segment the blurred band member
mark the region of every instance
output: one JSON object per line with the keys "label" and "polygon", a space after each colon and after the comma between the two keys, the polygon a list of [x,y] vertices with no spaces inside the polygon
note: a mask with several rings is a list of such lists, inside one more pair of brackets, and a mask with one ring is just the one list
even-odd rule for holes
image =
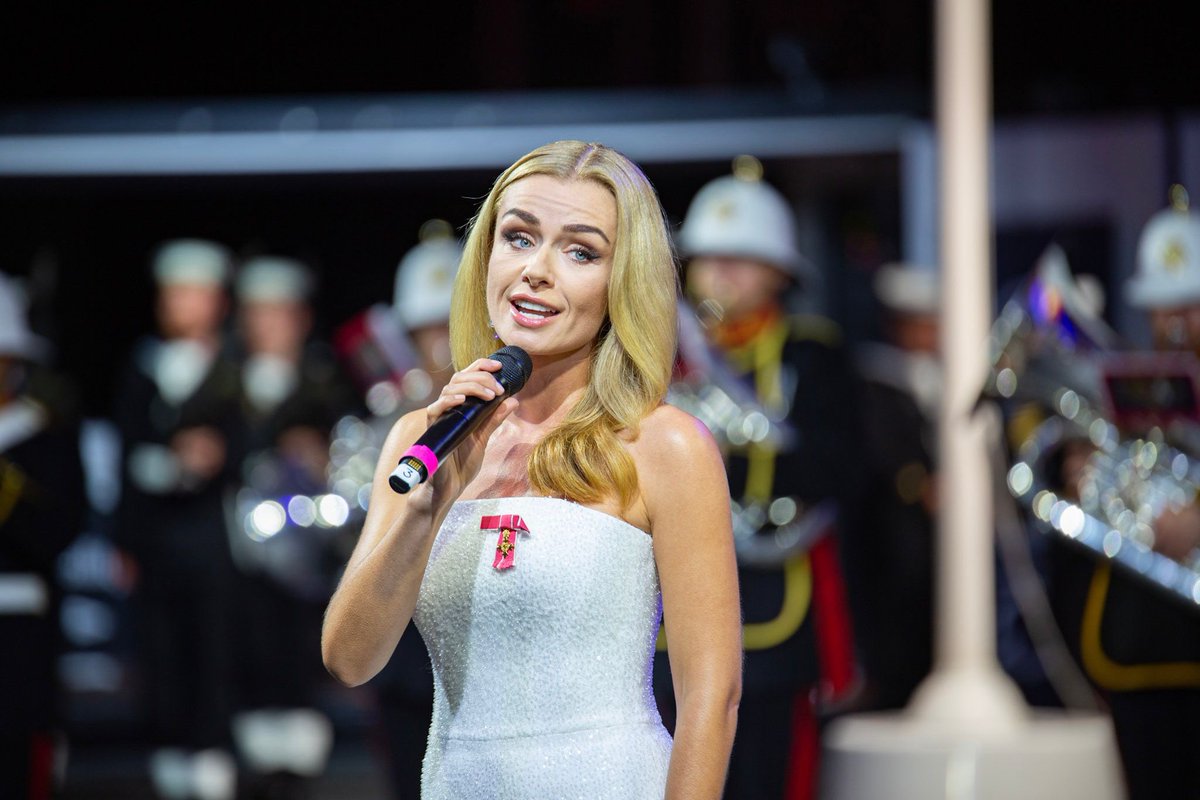
{"label": "blurred band member", "polygon": [[[1084,668],[1108,699],[1128,782],[1130,800],[1200,796],[1200,775],[1194,766],[1200,758],[1200,618],[1196,610],[1162,594],[1157,587],[1103,563],[1093,571],[1084,596],[1080,640]],[[1137,272],[1125,286],[1128,303],[1148,313],[1155,347],[1159,350],[1200,352],[1200,215],[1188,210],[1186,193],[1178,186],[1173,191],[1173,206],[1156,213],[1147,223],[1139,240]],[[1200,518],[1194,505],[1164,514],[1155,523],[1155,549],[1179,558],[1191,552],[1200,538]]]}
{"label": "blurred band member", "polygon": [[[422,225],[418,243],[405,254],[396,270],[394,286],[394,309],[400,324],[407,334],[419,358],[419,366],[430,378],[429,396],[435,396],[453,373],[449,340],[449,312],[451,292],[462,254],[462,245],[454,236],[450,223],[434,219]],[[412,405],[418,407],[425,398],[417,398]]]}
{"label": "blurred band member", "polygon": [[59,724],[56,657],[60,648],[56,559],[82,528],[84,507],[83,486],[77,431],[27,393],[29,365],[47,355],[47,343],[30,332],[17,288],[8,277],[0,273],[0,639],[5,643],[0,669],[0,795],[33,800],[48,800],[57,790],[53,779]]}
{"label": "blurred band member", "polygon": [[[678,237],[686,263],[686,290],[714,346],[769,413],[787,421],[796,433],[793,446],[781,449],[760,441],[730,448],[725,459],[732,499],[743,505],[766,508],[777,498],[796,503],[802,510],[820,501],[842,497],[848,488],[852,399],[839,328],[825,317],[789,312],[790,295],[808,290],[818,276],[797,251],[793,211],[780,193],[761,179],[761,166],[755,159],[739,158],[733,175],[719,178],[702,187],[691,203]],[[741,566],[739,576],[744,622],[745,667],[739,720],[726,787],[727,798],[809,797],[812,791],[818,738],[815,700],[827,700],[817,688],[843,687],[850,668],[848,621],[835,543],[829,538],[776,566]],[[660,668],[660,697],[668,697]]]}
{"label": "blurred band member", "polygon": [[236,279],[237,325],[241,345],[242,429],[245,457],[241,462],[240,481],[257,499],[287,503],[287,512],[298,521],[277,531],[245,531],[241,514],[232,522],[235,557],[241,570],[237,597],[241,655],[238,661],[239,711],[234,718],[234,734],[242,760],[249,770],[249,796],[281,800],[302,795],[306,782],[323,772],[334,739],[330,720],[315,708],[318,683],[326,678],[320,666],[319,634],[321,610],[329,595],[322,562],[327,558],[324,527],[307,516],[316,505],[313,498],[328,494],[329,432],[351,401],[331,353],[312,340],[313,312],[309,302],[314,278],[303,264],[285,257],[261,256],[245,262]]}
{"label": "blurred band member", "polygon": [[140,645],[144,659],[143,685],[154,751],[150,762],[152,783],[161,797],[221,800],[234,797],[237,770],[229,750],[233,644],[230,614],[234,575],[223,511],[223,495],[231,480],[233,435],[239,400],[237,368],[221,356],[222,326],[227,310],[226,283],[230,268],[226,249],[202,240],[178,240],[162,245],[153,258],[158,333],[138,343],[116,393],[114,414],[122,445],[122,489],[115,529],[116,542],[137,564],[140,580],[135,592],[140,612]]}
{"label": "blurred band member", "polygon": [[[449,321],[451,292],[463,250],[447,222],[432,220],[421,227],[420,241],[402,257],[395,274],[394,312],[417,354],[419,365],[405,376],[407,402],[400,410],[401,414],[423,405],[438,395],[453,372],[449,344]],[[428,651],[415,625],[407,628],[385,669],[371,682],[377,687],[390,782],[396,800],[416,800],[420,795],[421,764],[432,713],[433,681]]]}
{"label": "blurred band member", "polygon": [[[1158,213],[1147,223],[1139,243],[1139,273],[1127,284],[1127,294],[1130,304],[1147,312],[1154,347],[1159,350],[1192,352],[1200,356],[1200,216],[1189,210],[1187,194],[1181,186],[1174,186],[1172,207]],[[1193,504],[1180,509],[1170,509],[1155,522],[1155,549],[1181,562],[1191,557],[1200,542],[1200,510]]]}
{"label": "blurred band member", "polygon": [[862,446],[859,463],[862,474],[862,501],[855,504],[842,538],[865,680],[858,706],[863,709],[899,709],[906,705],[913,690],[931,669],[933,641],[933,559],[935,542],[937,425],[943,382],[938,350],[939,280],[933,268],[896,263],[884,265],[876,274],[874,289],[884,315],[884,341],[864,344],[857,350],[855,362],[860,376],[859,407]]}

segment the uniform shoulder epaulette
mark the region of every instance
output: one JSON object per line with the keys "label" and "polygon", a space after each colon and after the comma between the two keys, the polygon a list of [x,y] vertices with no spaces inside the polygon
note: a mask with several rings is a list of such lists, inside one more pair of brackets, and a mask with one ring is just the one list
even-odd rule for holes
{"label": "uniform shoulder epaulette", "polygon": [[790,337],[794,340],[808,340],[815,341],[828,346],[838,346],[842,344],[842,332],[840,326],[829,318],[816,314],[794,314],[789,317]]}

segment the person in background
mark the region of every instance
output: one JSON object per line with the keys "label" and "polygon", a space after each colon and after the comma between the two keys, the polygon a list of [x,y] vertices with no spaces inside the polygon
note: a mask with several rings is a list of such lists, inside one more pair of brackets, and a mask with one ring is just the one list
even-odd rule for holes
{"label": "person in background", "polygon": [[[739,158],[734,173],[706,184],[692,200],[677,239],[686,262],[686,289],[712,345],[770,416],[786,422],[793,434],[791,443],[781,447],[765,441],[729,445],[724,454],[731,497],[742,508],[791,508],[789,518],[772,520],[781,526],[800,520],[808,509],[846,497],[851,484],[853,402],[839,328],[826,317],[789,311],[790,296],[811,289],[817,275],[798,252],[793,212],[782,195],[762,179],[762,166],[752,158]],[[810,798],[815,787],[819,714],[813,701],[824,702],[849,687],[852,670],[851,637],[836,542],[827,535],[800,552],[780,554],[776,564],[748,563],[740,556],[739,578],[744,624],[745,667],[741,713],[726,786],[726,798]],[[661,667],[657,684],[661,702],[669,705],[670,693]],[[770,542],[773,526],[766,524],[753,536]]]}
{"label": "person in background", "polygon": [[418,368],[430,377],[428,395],[412,400],[414,406],[438,394],[453,373],[448,321],[451,295],[462,254],[462,243],[454,236],[452,227],[444,220],[435,219],[427,221],[420,229],[418,242],[401,260],[395,274],[393,307],[399,323],[413,345],[419,361]]}
{"label": "person in background", "polygon": [[[417,356],[417,366],[401,379],[410,389],[406,396],[416,395],[402,409],[403,414],[436,398],[453,373],[450,349],[449,322],[452,290],[463,249],[446,221],[432,220],[422,226],[418,243],[403,256],[396,270],[393,308],[402,330],[406,333]],[[417,628],[411,625],[401,638],[386,668],[371,682],[376,690],[388,771],[394,796],[399,800],[414,800],[420,796],[421,762],[431,721],[433,701],[433,678],[428,652]]]}
{"label": "person in background", "polygon": [[252,508],[236,515],[230,530],[239,574],[237,597],[239,641],[237,709],[232,727],[239,754],[249,771],[246,796],[279,800],[304,796],[309,782],[324,771],[334,738],[330,719],[316,708],[318,687],[328,678],[320,667],[320,616],[332,585],[326,574],[328,520],[320,519],[319,499],[329,494],[330,433],[338,419],[352,407],[352,396],[329,349],[313,340],[312,274],[302,263],[286,257],[263,255],[245,261],[234,282],[242,393],[240,481],[244,503],[278,502],[289,517],[280,530],[258,530]]}
{"label": "person in background", "polygon": [[[1057,564],[1058,602],[1076,636],[1083,668],[1109,705],[1127,780],[1130,800],[1200,796],[1200,775],[1194,767],[1200,760],[1200,618],[1193,604],[1180,602],[1145,579],[1093,559],[1081,568],[1079,557]],[[1125,286],[1128,303],[1148,315],[1155,350],[1200,353],[1200,215],[1188,209],[1186,193],[1176,186],[1172,205],[1152,216],[1139,238],[1137,271]],[[1155,548],[1173,554],[1187,554],[1200,534],[1194,504],[1162,515],[1155,523]]]}
{"label": "person in background", "polygon": [[139,610],[139,644],[144,672],[141,676],[152,748],[149,776],[160,797],[229,800],[236,792],[236,766],[230,751],[234,645],[231,606],[235,575],[226,527],[224,497],[232,482],[240,395],[237,367],[221,354],[231,256],[224,247],[208,241],[187,239],[167,242],[156,251],[151,265],[158,292],[155,305],[158,333],[137,343],[114,397],[114,421],[121,440],[121,496],[115,516],[114,543],[136,564],[135,602]]}
{"label": "person in background", "polygon": [[35,399],[28,390],[31,367],[48,356],[48,343],[31,332],[18,288],[13,280],[0,272],[0,637],[6,643],[0,662],[0,795],[31,800],[49,800],[56,792],[55,765],[64,756],[57,679],[57,656],[61,647],[56,560],[82,529],[86,504],[77,428],[74,420],[58,418],[53,409]]}
{"label": "person in background", "polygon": [[943,382],[938,350],[939,279],[934,268],[892,262],[881,267],[875,275],[874,289],[883,313],[885,341],[860,344],[855,354],[858,388],[860,499],[849,510],[842,540],[863,676],[861,689],[853,704],[857,710],[901,709],[931,668],[933,641],[934,550],[936,541],[937,429]]}

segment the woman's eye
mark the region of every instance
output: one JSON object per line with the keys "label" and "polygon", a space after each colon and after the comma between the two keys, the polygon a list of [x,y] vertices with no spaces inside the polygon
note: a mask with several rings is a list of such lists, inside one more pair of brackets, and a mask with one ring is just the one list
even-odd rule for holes
{"label": "woman's eye", "polygon": [[521,249],[525,249],[533,245],[532,241],[526,234],[519,232],[506,232],[502,234],[506,242],[515,247]]}
{"label": "woman's eye", "polygon": [[585,248],[576,248],[570,251],[570,258],[580,263],[585,263],[597,260],[600,254],[593,250]]}

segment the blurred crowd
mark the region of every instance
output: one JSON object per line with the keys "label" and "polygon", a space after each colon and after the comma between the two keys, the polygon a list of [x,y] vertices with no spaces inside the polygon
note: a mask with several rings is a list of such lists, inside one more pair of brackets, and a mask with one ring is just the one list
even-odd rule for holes
{"label": "blurred crowd", "polygon": [[[342,742],[364,749],[393,798],[416,798],[432,700],[432,678],[424,644],[410,627],[385,671],[362,690],[345,691],[323,672],[319,651],[320,617],[361,524],[381,443],[396,418],[431,402],[450,375],[449,300],[461,250],[453,225],[431,219],[398,263],[393,301],[373,303],[323,336],[314,323],[320,288],[316,272],[288,254],[241,256],[222,243],[190,238],[163,242],[149,261],[157,325],[126,355],[108,419],[79,419],[68,376],[56,372],[53,344],[31,331],[21,280],[0,275],[0,621],[6,650],[0,668],[0,797],[43,798],[63,795],[75,759],[100,742],[120,741],[133,753],[130,796],[207,800],[311,798]],[[880,263],[872,274],[880,337],[847,343],[835,319],[812,311],[824,271],[798,250],[794,209],[753,158],[739,158],[731,173],[700,188],[677,232],[682,284],[679,360],[669,399],[708,425],[726,455],[744,618],[745,684],[726,794],[730,798],[813,798],[824,725],[842,713],[902,709],[933,667],[937,554],[940,282],[937,264]],[[1062,535],[1013,487],[1013,525],[997,534],[997,655],[1033,706],[1098,706],[1113,716],[1131,799],[1195,795],[1200,783],[1190,766],[1200,754],[1200,643],[1197,613],[1145,570],[1126,569]],[[1064,391],[1131,412],[1115,422],[1122,438],[1167,445],[1161,424],[1167,411],[1188,459],[1186,432],[1200,421],[1194,355],[1200,352],[1200,219],[1177,191],[1172,205],[1148,222],[1126,301],[1148,313],[1160,357],[1129,383],[1096,388],[1094,374],[1072,384],[1070,367],[1127,349],[1104,324],[1104,290],[1050,254],[1031,269],[1013,301],[1035,331],[1019,343],[1066,366],[1045,392],[1022,392],[1033,370],[1005,348],[981,397],[1005,412],[1002,472],[1063,412]],[[1056,500],[1112,504],[1094,474],[1102,439],[1084,428],[1045,445],[1034,467]],[[1200,532],[1194,493],[1129,506],[1145,551],[1191,571]],[[668,727],[673,720],[669,663],[660,648],[653,686]],[[1175,381],[1171,403],[1146,388],[1164,375]]]}

